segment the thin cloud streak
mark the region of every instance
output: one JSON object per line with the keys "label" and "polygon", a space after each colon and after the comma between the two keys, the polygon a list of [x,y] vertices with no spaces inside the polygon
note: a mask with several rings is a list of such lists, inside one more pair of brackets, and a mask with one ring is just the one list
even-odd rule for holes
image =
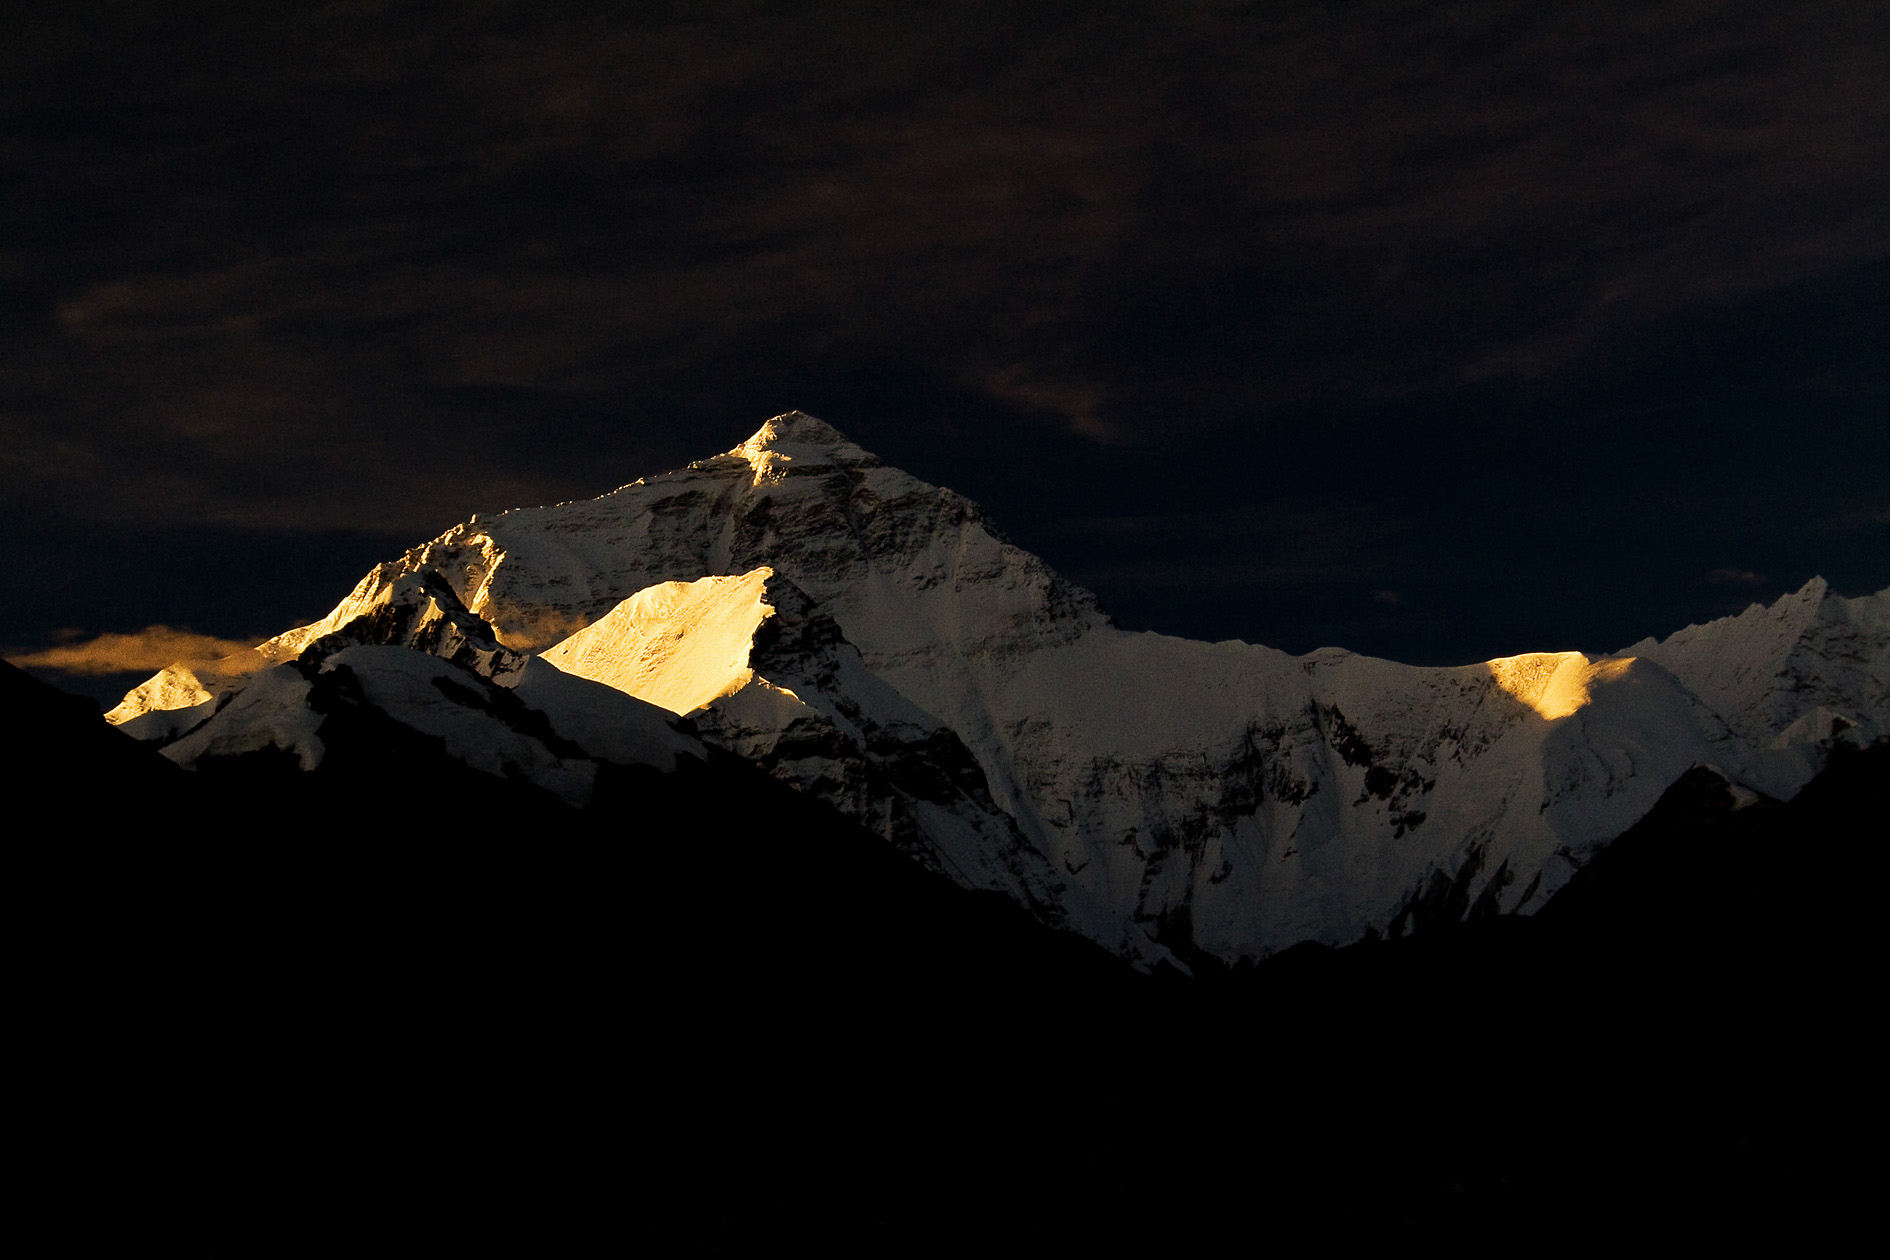
{"label": "thin cloud streak", "polygon": [[246,673],[267,663],[249,651],[255,644],[195,633],[187,629],[153,625],[133,633],[106,633],[90,639],[9,657],[18,666],[84,676],[143,671],[158,671],[176,663],[192,668],[216,664],[226,673]]}

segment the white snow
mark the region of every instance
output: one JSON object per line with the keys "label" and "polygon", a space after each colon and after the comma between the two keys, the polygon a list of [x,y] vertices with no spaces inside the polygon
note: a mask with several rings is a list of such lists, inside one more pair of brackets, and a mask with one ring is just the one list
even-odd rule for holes
{"label": "white snow", "polygon": [[692,582],[667,582],[648,587],[620,603],[605,616],[543,652],[541,657],[565,672],[599,682],[677,714],[687,714],[746,686],[754,676],[748,660],[755,631],[773,611],[761,598],[770,569],[761,567],[736,577],[704,577]]}
{"label": "white snow", "polygon": [[[417,732],[440,739],[446,753],[476,769],[500,777],[520,776],[578,807],[591,799],[599,760],[673,770],[678,755],[707,756],[699,741],[673,728],[671,715],[604,685],[568,675],[542,660],[531,660],[519,674],[511,694],[549,719],[554,732],[580,749],[579,756],[505,720],[503,688],[437,656],[400,646],[356,645],[335,652],[321,660],[318,677],[346,669],[367,704]],[[296,663],[264,669],[199,728],[161,749],[165,756],[192,769],[204,758],[236,756],[273,747],[295,754],[302,769],[315,770],[328,751],[319,733],[324,717],[310,704],[312,681]]]}
{"label": "white snow", "polygon": [[[105,713],[105,720],[115,725],[124,725],[135,720],[172,711],[197,710],[206,705],[213,705],[219,696],[241,685],[242,677],[254,670],[233,668],[219,673],[174,663],[126,694],[117,706]],[[145,721],[134,733],[140,738],[154,738],[162,730],[165,738],[186,726],[178,726],[176,720],[160,718],[155,721]]]}
{"label": "white snow", "polygon": [[1618,658],[1595,663],[1579,652],[1529,654],[1487,661],[1486,665],[1500,688],[1550,721],[1568,717],[1590,702],[1590,684],[1619,677],[1632,665],[1634,657]]}
{"label": "white snow", "polygon": [[176,707],[153,706],[142,711],[122,705],[106,716],[123,732],[143,741],[167,741],[177,738],[211,716],[217,709],[217,697],[209,697],[195,704],[181,704]]}
{"label": "white snow", "polygon": [[302,770],[313,770],[326,752],[317,732],[321,717],[306,705],[311,683],[291,663],[265,669],[251,676],[239,692],[208,722],[160,751],[178,764],[191,765],[206,756],[229,757],[275,748],[295,755]]}
{"label": "white snow", "polygon": [[702,761],[707,754],[700,741],[675,729],[669,712],[607,685],[564,672],[542,658],[530,658],[510,688],[525,704],[548,715],[555,732],[581,746],[590,756],[624,765],[647,765],[669,772],[675,768],[676,757],[686,755]]}
{"label": "white snow", "polygon": [[596,775],[595,761],[560,756],[536,737],[508,726],[485,709],[454,699],[450,690],[477,685],[466,673],[435,657],[401,647],[366,645],[345,649],[323,661],[323,673],[344,667],[352,671],[367,701],[417,731],[443,739],[447,754],[497,778],[520,775],[576,806],[590,799]]}

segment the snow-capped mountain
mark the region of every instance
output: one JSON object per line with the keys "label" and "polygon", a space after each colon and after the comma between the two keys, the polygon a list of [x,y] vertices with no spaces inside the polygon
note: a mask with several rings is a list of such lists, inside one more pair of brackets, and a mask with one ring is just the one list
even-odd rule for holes
{"label": "snow-capped mountain", "polygon": [[[590,500],[474,518],[369,574],[327,619],[281,635],[211,674],[175,667],[142,684],[109,717],[184,764],[273,746],[318,761],[309,696],[336,669],[397,719],[445,738],[454,756],[582,801],[586,758],[662,764],[698,739],[736,753],[868,826],[919,861],[969,887],[1003,890],[1039,915],[1146,965],[1175,953],[1238,962],[1308,940],[1341,943],[1476,915],[1535,911],[1691,767],[1708,764],[1738,790],[1788,799],[1821,768],[1834,742],[1872,744],[1890,736],[1890,592],[1846,600],[1817,580],[1776,604],[1596,659],[1571,652],[1533,654],[1453,668],[1417,668],[1325,648],[1301,658],[1241,642],[1205,643],[1115,628],[1088,594],[1005,540],[974,503],[884,464],[818,419],[790,412],[729,452]],[[521,726],[512,705],[548,719]]]}
{"label": "snow-capped mountain", "polygon": [[600,764],[648,766],[671,771],[678,756],[704,756],[702,744],[669,712],[616,688],[558,669],[541,658],[504,648],[437,575],[397,572],[384,565],[370,574],[330,617],[261,645],[252,659],[231,658],[220,674],[172,667],[130,693],[106,718],[127,733],[164,742],[164,754],[184,766],[272,749],[294,755],[302,770],[314,770],[326,756],[322,721],[338,705],[367,706],[440,743],[444,753],[481,771],[530,782],[575,806],[589,801]]}

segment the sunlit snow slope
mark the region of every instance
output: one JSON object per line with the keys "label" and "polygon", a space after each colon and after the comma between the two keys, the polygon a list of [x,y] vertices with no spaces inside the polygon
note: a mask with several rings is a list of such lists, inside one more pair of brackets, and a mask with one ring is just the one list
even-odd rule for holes
{"label": "sunlit snow slope", "polygon": [[[1007,891],[1040,914],[1145,963],[1174,951],[1237,961],[1310,939],[1338,943],[1478,914],[1535,910],[1599,847],[1643,816],[1668,785],[1697,763],[1770,796],[1789,797],[1822,766],[1834,742],[1873,743],[1890,735],[1890,592],[1845,600],[1817,580],[1778,603],[1598,660],[1562,651],[1449,668],[1416,668],[1327,648],[1301,658],[1235,641],[1212,644],[1115,629],[1086,593],[1001,537],[973,503],[883,464],[817,418],[790,412],[727,453],[591,500],[475,518],[374,572],[325,622],[280,636],[214,679],[167,671],[133,693],[111,717],[145,737],[166,739],[223,705],[233,711],[285,661],[337,635],[441,655],[502,686],[550,665],[693,719],[699,734],[836,806],[962,884]],[[188,763],[193,735],[171,746]]]}

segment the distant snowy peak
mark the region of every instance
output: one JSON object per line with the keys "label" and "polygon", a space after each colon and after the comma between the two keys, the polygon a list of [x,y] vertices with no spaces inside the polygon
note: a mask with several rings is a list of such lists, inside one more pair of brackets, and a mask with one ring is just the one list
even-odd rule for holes
{"label": "distant snowy peak", "polygon": [[[614,688],[566,674],[544,661],[502,646],[485,620],[468,611],[441,575],[382,565],[369,573],[326,619],[276,637],[207,671],[174,665],[132,691],[106,718],[139,738],[166,742],[165,755],[184,766],[271,749],[293,754],[304,770],[315,770],[324,760],[323,717],[337,706],[365,706],[440,741],[452,757],[499,776],[518,774],[575,805],[587,801],[598,761],[671,768],[678,754],[704,755],[700,744],[657,707]],[[517,717],[528,706],[542,714],[537,720]]]}
{"label": "distant snowy peak", "polygon": [[274,637],[252,649],[205,666],[171,665],[140,685],[105,715],[106,720],[143,739],[170,739],[199,722],[258,671],[295,660],[309,652],[324,656],[352,644],[400,645],[457,663],[485,677],[503,677],[520,669],[526,657],[499,644],[488,624],[465,608],[449,584],[438,573],[408,571],[384,563],[369,573],[325,619]]}
{"label": "distant snowy peak", "polygon": [[[490,621],[502,643],[541,651],[604,616],[627,596],[655,585],[771,568],[831,611],[862,651],[908,650],[916,635],[965,651],[1073,637],[1104,621],[1092,597],[1001,537],[980,508],[963,497],[889,467],[815,418],[793,412],[774,419],[733,451],[619,489],[594,500],[507,512],[458,526],[395,563],[404,571],[437,571],[449,581],[467,608]],[[987,613],[968,621],[931,615],[931,608],[974,586]]]}
{"label": "distant snowy peak", "polygon": [[327,619],[275,638],[219,675],[167,670],[130,695],[113,717],[181,759],[267,746],[319,758],[322,704],[374,704],[480,768],[509,767],[572,801],[583,795],[587,759],[662,761],[691,736],[668,725],[687,713],[700,737],[835,807],[920,862],[972,888],[993,889],[1145,966],[1167,958],[1254,959],[1307,939],[1338,943],[1480,914],[1533,912],[1693,765],[1711,765],[1739,791],[1789,797],[1820,770],[1836,742],[1875,743],[1890,735],[1890,592],[1847,601],[1816,581],[1780,602],[1597,660],[1573,652],[1535,653],[1453,668],[1417,668],[1328,648],[1301,658],[1235,641],[1211,644],[1116,629],[1088,594],[1003,538],[976,504],[886,465],[816,418],[789,412],[728,452],[589,500],[474,518],[369,574]]}
{"label": "distant snowy peak", "polygon": [[[770,420],[750,438],[723,456],[740,458],[751,467],[754,485],[778,483],[790,475],[803,475],[833,466],[860,469],[883,466],[879,458],[863,449],[825,422],[801,412],[790,412]],[[694,468],[713,462],[701,461]]]}
{"label": "distant snowy peak", "polygon": [[1739,615],[1684,629],[1659,642],[1648,638],[1624,651],[1664,665],[1719,714],[1741,738],[1764,746],[1791,741],[1788,731],[1817,738],[1816,730],[1850,731],[1849,742],[1868,744],[1890,737],[1890,607],[1890,592],[1850,599],[1831,592],[1823,578],[1814,578],[1798,591],[1768,606],[1753,604]]}

